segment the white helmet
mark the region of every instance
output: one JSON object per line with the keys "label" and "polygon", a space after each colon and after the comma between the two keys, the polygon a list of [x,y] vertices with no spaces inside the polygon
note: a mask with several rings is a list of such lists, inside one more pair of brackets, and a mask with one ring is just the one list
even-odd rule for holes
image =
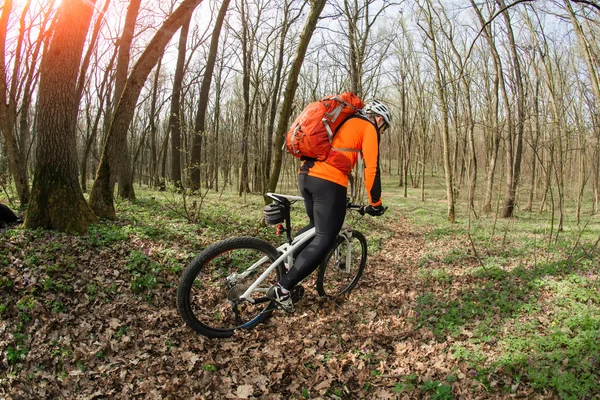
{"label": "white helmet", "polygon": [[379,115],[383,117],[387,125],[391,127],[392,115],[389,109],[385,104],[378,100],[374,100],[365,106],[364,110],[368,113]]}

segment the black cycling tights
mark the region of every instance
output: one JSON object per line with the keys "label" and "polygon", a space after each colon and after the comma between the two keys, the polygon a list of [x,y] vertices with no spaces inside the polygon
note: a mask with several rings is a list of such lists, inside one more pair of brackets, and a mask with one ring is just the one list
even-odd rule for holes
{"label": "black cycling tights", "polygon": [[347,188],[333,182],[302,174],[298,177],[298,183],[301,195],[303,196],[307,215],[309,216],[310,224],[302,229],[299,233],[306,231],[314,226],[316,230],[316,235],[310,242],[297,256],[292,269],[280,279],[279,283],[283,287],[290,290],[313,272],[323,260],[327,253],[333,246],[343,223],[346,211],[346,200]]}

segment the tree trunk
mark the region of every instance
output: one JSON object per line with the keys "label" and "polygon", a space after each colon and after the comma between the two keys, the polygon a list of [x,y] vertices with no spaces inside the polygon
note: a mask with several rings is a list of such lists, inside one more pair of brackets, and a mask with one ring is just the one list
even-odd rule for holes
{"label": "tree trunk", "polygon": [[224,59],[221,59],[216,79],[215,88],[215,101],[214,116],[215,124],[214,129],[213,152],[213,164],[212,162],[213,172],[214,190],[219,192],[219,177],[221,162],[221,154],[227,154],[227,149],[222,149],[220,141],[221,102],[222,86],[222,75],[225,63]]}
{"label": "tree trunk", "polygon": [[247,1],[241,0],[242,38],[242,84],[243,104],[244,108],[241,141],[241,149],[242,161],[240,173],[240,177],[238,191],[238,195],[249,192],[248,173],[248,137],[250,134],[250,122],[251,118],[250,109],[250,70],[252,62],[253,44],[249,37],[248,19],[245,15]]}
{"label": "tree trunk", "polygon": [[6,39],[8,22],[12,7],[12,0],[5,0],[0,17],[0,129],[4,135],[8,155],[10,170],[12,174],[19,199],[22,207],[29,203],[30,195],[25,153],[19,146],[15,131],[17,114],[15,100],[9,91],[6,66],[5,62],[6,58]]}
{"label": "tree trunk", "polygon": [[545,204],[547,200],[547,196],[549,191],[550,191],[552,172],[554,168],[554,145],[552,142],[548,153],[548,159],[544,184],[544,188],[542,198],[538,212],[540,214],[543,212]]}
{"label": "tree trunk", "polygon": [[537,164],[538,146],[540,134],[540,121],[539,98],[539,88],[540,84],[539,79],[536,82],[535,93],[533,101],[534,101],[535,129],[532,129],[532,162],[531,167],[530,182],[528,202],[527,206],[525,207],[525,211],[533,211],[533,204],[535,189],[535,183]]}
{"label": "tree trunk", "polygon": [[[513,75],[517,93],[516,128],[514,140],[514,155],[512,151],[507,152],[507,169],[508,173],[507,177],[506,196],[504,202],[502,213],[502,218],[509,218],[513,216],[516,199],[516,193],[520,177],[525,119],[525,95],[522,78],[520,63],[509,14],[506,9],[503,13],[507,29],[512,59]],[[506,8],[504,0],[497,0],[498,5],[502,8]],[[513,148],[512,143],[509,143],[509,149]],[[509,142],[513,139],[509,136],[508,140]]]}
{"label": "tree trunk", "polygon": [[[115,87],[113,107],[117,108],[123,92],[127,81],[131,47],[135,29],[135,25],[139,11],[141,0],[131,0],[128,7],[122,36],[119,40],[119,50],[115,80]],[[118,183],[118,190],[119,196],[123,199],[135,200],[135,193],[133,187],[133,175],[131,172],[131,161],[128,147],[127,130],[121,133],[122,137],[118,137],[119,146],[113,148],[114,154],[109,154],[109,160],[115,160],[115,174],[111,178],[112,183],[116,180]],[[113,191],[112,184],[110,189]]]}
{"label": "tree trunk", "polygon": [[150,159],[149,175],[152,187],[157,187],[158,169],[158,160],[157,137],[157,133],[158,129],[156,121],[157,120],[160,109],[157,110],[158,88],[160,84],[160,74],[162,63],[162,56],[158,62],[155,72],[155,77],[151,97],[149,121],[150,131],[150,152],[151,150]]}
{"label": "tree trunk", "polygon": [[181,30],[178,48],[178,55],[175,72],[173,87],[169,120],[169,124],[171,135],[171,177],[177,190],[182,188],[181,167],[181,95],[187,47],[187,42],[191,18],[191,13],[183,25]]}
{"label": "tree trunk", "polygon": [[162,145],[160,154],[161,164],[158,186],[159,191],[166,191],[166,175],[167,155],[169,139],[169,135],[165,134]]}
{"label": "tree trunk", "polygon": [[42,59],[38,106],[39,126],[36,167],[34,176],[31,200],[26,217],[25,226],[32,229],[39,227],[74,232],[86,232],[88,228],[96,219],[84,198],[78,182],[78,174],[76,150],[76,132],[78,108],[77,87],[77,78],[85,41],[94,8],[94,1],[72,0],[64,0],[61,5],[51,45]]}
{"label": "tree trunk", "polygon": [[292,105],[298,85],[298,78],[306,53],[309,44],[321,13],[327,0],[313,0],[311,3],[311,9],[308,17],[305,23],[299,42],[295,57],[290,70],[284,96],[282,107],[276,132],[276,139],[274,148],[278,150],[274,153],[273,167],[268,186],[268,192],[275,192],[281,171],[283,151],[281,150],[284,142],[284,135],[289,125],[289,121],[292,111]]}
{"label": "tree trunk", "polygon": [[103,8],[96,19],[87,52],[86,53],[81,65],[80,70],[77,87],[77,98],[81,100],[84,88],[87,83],[86,77],[92,55],[94,52],[100,31],[100,30],[104,23],[105,14],[108,7],[110,3],[110,0],[106,0]]}
{"label": "tree trunk", "polygon": [[593,211],[596,215],[600,210],[600,114],[593,124],[596,132],[598,132],[596,135],[595,145],[592,151],[592,156],[591,165],[593,180],[592,184],[593,198]]}
{"label": "tree trunk", "polygon": [[[275,81],[273,87],[273,91],[271,95],[270,110],[266,134],[267,138],[266,174],[265,177],[266,184],[264,189],[267,193],[267,186],[270,179],[271,169],[271,164],[273,156],[279,149],[273,147],[273,138],[275,130],[275,122],[277,114],[277,106],[279,101],[281,90],[281,77],[284,65],[284,56],[286,51],[285,42],[291,23],[297,20],[301,14],[299,13],[291,20],[289,19],[289,15],[291,3],[285,1],[284,8],[284,18],[282,24],[282,30],[280,38],[275,75]],[[303,9],[304,4],[301,9]]]}
{"label": "tree trunk", "polygon": [[210,90],[218,48],[220,35],[229,4],[231,0],[223,0],[214,27],[211,38],[209,53],[202,80],[198,102],[198,108],[194,128],[191,157],[191,188],[198,191],[201,182],[200,171],[203,135],[206,129],[205,122]]}
{"label": "tree trunk", "polygon": [[[82,191],[87,192],[88,168],[87,170],[89,156],[92,150],[92,146],[96,143],[100,120],[102,116],[103,112],[97,112],[94,122],[91,129],[90,135],[86,140],[84,146],[84,150],[81,162],[81,167],[80,176]],[[107,96],[106,89],[108,84],[110,72],[116,57],[116,53],[115,51],[106,69],[104,75],[98,94],[100,98],[100,103],[98,109],[101,110],[104,106]]]}
{"label": "tree trunk", "polygon": [[428,0],[427,5],[427,20],[429,29],[427,34],[431,43],[431,54],[433,61],[435,72],[435,85],[438,96],[441,113],[442,122],[443,156],[444,167],[445,173],[446,191],[448,211],[447,216],[448,221],[455,223],[455,203],[453,173],[450,156],[449,118],[447,98],[447,94],[444,88],[446,82],[442,74],[439,57],[438,58],[437,40],[435,34],[431,5]]}
{"label": "tree trunk", "polygon": [[115,160],[108,161],[110,154],[115,154],[115,148],[122,145],[122,141],[126,139],[126,134],[133,117],[138,97],[148,76],[164,53],[165,48],[174,34],[184,23],[202,0],[184,0],[179,6],[165,21],[149,43],[132,70],[116,110],[108,133],[95,180],[90,196],[90,204],[95,213],[100,217],[111,219],[116,219],[110,181],[112,165],[118,165]]}
{"label": "tree trunk", "polygon": [[344,0],[344,10],[346,15],[348,27],[349,53],[349,67],[351,87],[351,91],[360,97],[362,96],[361,83],[361,77],[359,72],[359,68],[357,36],[357,22],[359,17],[358,12],[358,6],[351,8],[348,0]]}
{"label": "tree trunk", "polygon": [[[54,9],[55,0],[51,0],[47,5],[48,12],[45,13],[43,20],[39,28],[39,32],[44,32],[37,40],[33,49],[30,59],[28,71],[25,76],[25,85],[22,92],[23,96],[20,109],[19,136],[19,147],[22,153],[26,172],[29,158],[29,152],[31,148],[31,137],[30,114],[34,97],[35,87],[39,78],[39,69],[35,67],[38,63],[42,49],[48,48],[51,35],[48,33],[52,30],[49,29],[54,20],[54,15],[50,10]],[[25,14],[22,14],[22,28],[25,29],[25,21],[24,23]],[[17,82],[24,79],[15,79],[12,86],[15,87]],[[15,63],[15,72],[12,76],[16,76],[17,63]],[[16,97],[12,94],[11,99]],[[17,49],[17,54],[21,51]]]}
{"label": "tree trunk", "polygon": [[494,124],[495,137],[493,143],[492,155],[489,168],[486,195],[486,199],[484,203],[483,210],[487,212],[491,211],[491,201],[493,189],[493,183],[497,161],[498,152],[501,138],[499,115],[499,102],[497,99],[498,88],[502,96],[503,103],[506,111],[506,124],[508,129],[507,142],[507,159],[511,160],[507,162],[508,171],[507,178],[510,177],[510,182],[507,183],[507,187],[512,187],[513,180],[512,165],[513,154],[512,145],[512,115],[510,107],[510,103],[506,88],[506,84],[503,73],[502,62],[494,42],[492,34],[474,0],[470,0],[472,7],[476,13],[482,26],[483,32],[491,52],[496,74],[495,81],[495,91]]}
{"label": "tree trunk", "polygon": [[399,144],[399,158],[398,162],[400,173],[400,180],[399,184],[403,186],[403,197],[407,198],[408,192],[408,170],[410,163],[410,154],[411,148],[412,130],[409,131],[407,120],[408,109],[407,102],[408,93],[406,87],[406,69],[402,68],[400,72],[400,86],[399,90],[400,98],[400,126],[399,133],[400,137]]}
{"label": "tree trunk", "polygon": [[600,161],[600,75],[598,71],[598,58],[595,64],[593,60],[593,52],[590,42],[586,37],[569,1],[565,0],[565,5],[569,13],[570,18],[578,39],[579,44],[587,64],[590,81],[595,101],[595,107],[590,108],[595,111],[593,116],[596,140],[595,165],[594,169],[595,173],[594,186],[594,211],[599,212],[600,200],[599,181],[600,175],[599,171]]}

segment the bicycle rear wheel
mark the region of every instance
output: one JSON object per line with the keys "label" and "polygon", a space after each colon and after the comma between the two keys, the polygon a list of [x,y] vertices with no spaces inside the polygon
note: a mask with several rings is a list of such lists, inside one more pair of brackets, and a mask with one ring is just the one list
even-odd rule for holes
{"label": "bicycle rear wheel", "polygon": [[366,264],[367,252],[367,242],[363,234],[357,231],[352,231],[352,235],[349,239],[342,235],[338,236],[334,247],[328,254],[320,266],[317,281],[317,290],[320,296],[336,297],[346,293],[350,293],[356,285],[361,277]]}
{"label": "bicycle rear wheel", "polygon": [[[178,288],[177,297],[178,310],[187,325],[200,334],[213,338],[222,338],[231,336],[238,329],[250,329],[267,318],[275,307],[266,297],[266,292],[271,285],[278,281],[283,268],[279,266],[272,271],[251,296],[257,303],[238,299],[246,290],[278,257],[278,251],[272,246],[263,240],[251,237],[239,237],[224,240],[208,247],[192,260],[182,275]],[[244,278],[238,277],[234,279],[235,274],[240,274],[259,261],[263,260]]]}

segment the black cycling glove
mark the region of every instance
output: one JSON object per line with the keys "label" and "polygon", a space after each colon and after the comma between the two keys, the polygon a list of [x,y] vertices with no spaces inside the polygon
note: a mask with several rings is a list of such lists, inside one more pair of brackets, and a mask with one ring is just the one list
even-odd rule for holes
{"label": "black cycling glove", "polygon": [[364,208],[364,212],[372,216],[380,216],[386,211],[387,207],[383,207],[383,205],[373,206],[369,205]]}

